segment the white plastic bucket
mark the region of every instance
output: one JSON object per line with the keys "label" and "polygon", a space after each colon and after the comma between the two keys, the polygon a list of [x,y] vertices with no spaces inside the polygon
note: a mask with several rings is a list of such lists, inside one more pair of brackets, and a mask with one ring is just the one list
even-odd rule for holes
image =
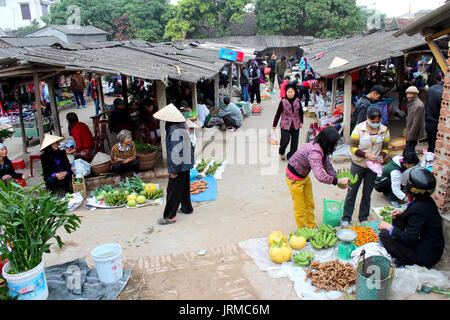
{"label": "white plastic bucket", "polygon": [[44,261],[42,260],[40,264],[31,270],[23,273],[17,274],[8,274],[7,272],[11,269],[10,262],[7,262],[4,266],[2,272],[3,276],[7,282],[9,288],[10,294],[14,297],[19,295],[18,300],[46,300],[48,297],[48,287],[45,274]]}
{"label": "white plastic bucket", "polygon": [[94,259],[98,276],[100,281],[104,283],[113,283],[119,281],[123,276],[123,269],[121,257],[122,253],[121,245],[113,243],[102,245],[94,249],[91,253],[93,259]]}

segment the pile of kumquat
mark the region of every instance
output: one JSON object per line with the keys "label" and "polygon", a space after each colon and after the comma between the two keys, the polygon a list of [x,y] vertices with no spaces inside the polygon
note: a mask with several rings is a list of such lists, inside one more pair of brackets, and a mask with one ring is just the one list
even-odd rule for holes
{"label": "pile of kumquat", "polygon": [[354,241],[353,243],[358,247],[371,242],[378,242],[378,238],[374,230],[368,226],[354,226],[348,229],[355,231],[357,233],[357,237]]}

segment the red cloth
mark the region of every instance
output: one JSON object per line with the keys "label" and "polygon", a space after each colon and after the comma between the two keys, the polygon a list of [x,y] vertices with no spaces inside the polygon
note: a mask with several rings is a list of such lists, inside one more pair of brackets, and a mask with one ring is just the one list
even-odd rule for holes
{"label": "red cloth", "polygon": [[280,96],[281,98],[285,98],[286,97],[286,93],[285,88],[288,83],[288,81],[287,80],[283,80],[283,81],[280,87]]}
{"label": "red cloth", "polygon": [[86,124],[78,121],[72,129],[70,133],[74,139],[76,144],[76,152],[80,152],[85,150],[92,151],[93,143],[93,136],[89,128]]}

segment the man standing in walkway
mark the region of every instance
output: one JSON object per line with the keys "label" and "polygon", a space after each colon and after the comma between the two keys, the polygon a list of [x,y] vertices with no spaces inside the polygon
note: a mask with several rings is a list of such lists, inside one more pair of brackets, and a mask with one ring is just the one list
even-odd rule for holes
{"label": "man standing in walkway", "polygon": [[260,85],[261,70],[258,68],[258,64],[256,60],[253,60],[251,64],[249,72],[250,76],[250,100],[251,104],[253,104],[256,96],[256,101],[259,106],[261,104]]}
{"label": "man standing in walkway", "polygon": [[224,125],[222,125],[221,130],[225,130],[226,128],[230,128],[234,131],[242,125],[243,121],[243,116],[241,111],[239,107],[238,107],[233,103],[231,101],[229,97],[224,97],[223,102],[225,106],[223,106],[219,109],[218,116],[223,119],[224,123]]}
{"label": "man standing in walkway", "polygon": [[442,101],[443,87],[444,82],[442,81],[435,85],[431,86],[427,93],[426,101],[425,106],[425,129],[427,134],[428,140],[428,152],[434,153],[438,125],[441,105]]}
{"label": "man standing in walkway", "polygon": [[366,117],[369,106],[375,103],[380,100],[382,95],[383,95],[384,91],[383,87],[379,85],[374,85],[371,90],[369,94],[362,96],[357,102],[354,111],[352,115],[352,122],[357,121],[352,125],[352,129],[356,125],[362,122],[366,121]]}
{"label": "man standing in walkway", "polygon": [[408,153],[415,153],[415,148],[417,144],[419,139],[423,137],[425,133],[425,108],[423,102],[418,98],[419,90],[415,86],[411,86],[406,90],[407,104],[407,112],[405,133],[406,145],[403,154],[404,155]]}
{"label": "man standing in walkway", "polygon": [[247,102],[247,101],[251,100],[249,98],[249,94],[248,90],[250,81],[250,78],[248,69],[245,64],[243,64],[240,66],[241,72],[241,79],[240,77],[242,92],[242,100]]}
{"label": "man standing in walkway", "polygon": [[86,102],[85,104],[84,94],[83,94],[86,87],[85,81],[83,76],[79,70],[75,74],[71,75],[70,80],[70,85],[69,89],[73,92],[77,105],[78,109],[85,108],[86,108]]}
{"label": "man standing in walkway", "polygon": [[274,85],[276,72],[276,65],[277,63],[275,54],[272,54],[271,58],[268,63],[268,67],[270,68],[269,78],[270,84],[270,94],[271,92],[272,94]]}
{"label": "man standing in walkway", "polygon": [[287,68],[286,57],[287,56],[283,56],[282,55],[281,60],[277,61],[275,69],[279,87],[281,87],[282,82],[284,79],[284,75]]}

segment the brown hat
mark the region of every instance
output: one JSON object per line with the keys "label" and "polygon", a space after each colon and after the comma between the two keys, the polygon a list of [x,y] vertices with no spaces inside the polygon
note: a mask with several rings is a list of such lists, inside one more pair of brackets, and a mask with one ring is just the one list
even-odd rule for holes
{"label": "brown hat", "polygon": [[173,122],[185,122],[186,120],[182,113],[180,112],[176,106],[171,103],[155,113],[154,118],[164,121]]}
{"label": "brown hat", "polygon": [[65,139],[64,137],[54,136],[56,135],[45,134],[44,137],[43,141],[40,148],[40,151],[42,151],[47,147],[53,144],[61,141]]}

